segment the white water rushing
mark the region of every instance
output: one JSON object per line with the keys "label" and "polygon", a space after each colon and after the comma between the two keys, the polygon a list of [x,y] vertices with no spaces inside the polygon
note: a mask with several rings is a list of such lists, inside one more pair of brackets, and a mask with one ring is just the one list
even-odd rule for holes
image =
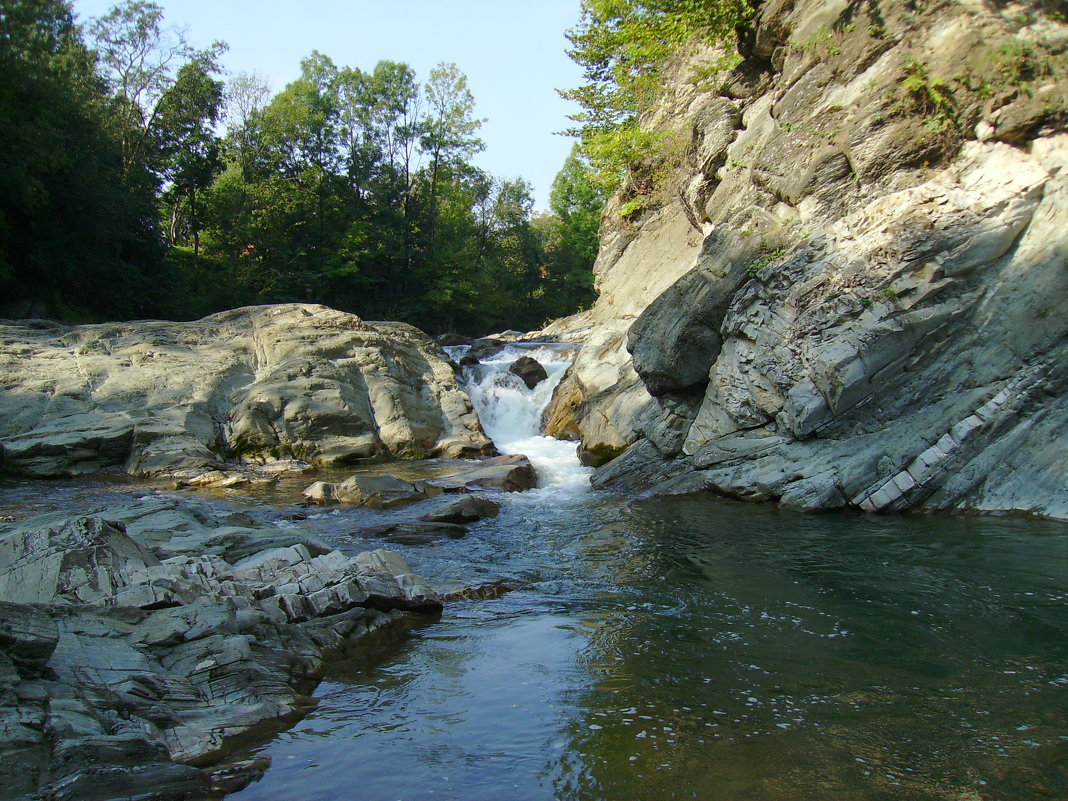
{"label": "white water rushing", "polygon": [[[548,344],[510,344],[497,354],[464,370],[466,388],[485,431],[502,454],[520,453],[527,456],[538,472],[539,488],[559,490],[580,490],[588,488],[592,469],[580,465],[577,453],[577,443],[559,440],[541,434],[542,415],[573,356],[571,348]],[[507,370],[516,359],[525,355],[534,358],[545,368],[548,377],[529,390],[522,380]]]}

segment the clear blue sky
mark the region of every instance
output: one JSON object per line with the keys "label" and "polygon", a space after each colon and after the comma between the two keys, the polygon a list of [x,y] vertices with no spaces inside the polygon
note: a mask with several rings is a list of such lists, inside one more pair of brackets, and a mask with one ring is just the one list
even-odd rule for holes
{"label": "clear blue sky", "polygon": [[[338,64],[369,69],[381,59],[407,62],[423,81],[438,62],[454,62],[466,74],[480,117],[487,118],[480,133],[487,146],[476,160],[480,167],[506,179],[522,176],[534,185],[537,208],[546,208],[551,182],[571,147],[572,139],[554,134],[568,126],[567,114],[576,108],[556,95],[555,89],[576,87],[581,77],[580,69],[566,56],[565,30],[579,22],[579,0],[465,0],[461,2],[426,0],[307,0],[297,3],[268,0],[156,0],[164,9],[166,24],[183,29],[192,44],[201,48],[218,39],[230,45],[223,64],[232,72],[261,72],[276,93],[297,76],[301,59],[317,49]],[[107,13],[115,0],[74,0],[74,8],[81,21]]]}

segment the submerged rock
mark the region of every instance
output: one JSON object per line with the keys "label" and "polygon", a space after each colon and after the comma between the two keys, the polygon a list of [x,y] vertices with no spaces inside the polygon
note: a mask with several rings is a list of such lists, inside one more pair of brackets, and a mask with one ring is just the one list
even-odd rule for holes
{"label": "submerged rock", "polygon": [[80,326],[15,323],[0,324],[0,447],[3,471],[35,476],[70,476],[118,466],[136,475],[192,475],[223,467],[223,459],[240,458],[259,463],[298,458],[324,465],[339,464],[372,456],[421,454],[468,458],[493,452],[448,362],[429,336],[406,324],[365,322],[356,316],[315,305],[288,304],[237,309],[190,322],[143,321]]}
{"label": "submerged rock", "polygon": [[3,797],[57,799],[189,799],[233,790],[252,779],[266,764],[248,764],[209,774],[200,768],[217,760],[248,731],[261,736],[302,716],[313,702],[306,695],[322,675],[328,656],[401,619],[401,610],[440,611],[442,599],[395,554],[380,550],[349,557],[337,551],[314,552],[299,541],[309,535],[294,533],[295,544],[277,547],[277,530],[264,526],[263,547],[246,556],[225,558],[210,552],[173,556],[175,545],[163,539],[166,518],[187,525],[174,531],[176,540],[189,540],[191,528],[215,529],[217,541],[229,538],[220,516],[204,505],[173,499],[147,499],[148,514],[137,514],[138,502],[96,515],[44,516],[0,527],[0,759]]}
{"label": "submerged rock", "polygon": [[529,389],[533,389],[539,383],[548,377],[545,368],[535,358],[528,356],[522,356],[509,366],[509,372],[519,377]]}
{"label": "submerged rock", "polygon": [[360,530],[358,534],[364,537],[383,539],[386,543],[408,545],[422,545],[446,538],[451,539],[458,539],[467,535],[467,529],[462,525],[446,522],[415,521],[417,522],[401,522],[369,527]]}

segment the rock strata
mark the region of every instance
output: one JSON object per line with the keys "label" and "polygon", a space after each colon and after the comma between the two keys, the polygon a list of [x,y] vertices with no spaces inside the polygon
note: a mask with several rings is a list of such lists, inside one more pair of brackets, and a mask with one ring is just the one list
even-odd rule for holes
{"label": "rock strata", "polygon": [[187,477],[223,467],[228,458],[263,463],[297,457],[323,466],[378,456],[479,456],[494,452],[452,370],[434,341],[414,328],[400,323],[372,323],[322,306],[291,304],[238,309],[183,323],[152,321],[76,326],[40,321],[6,322],[0,326],[0,464],[4,471],[40,477],[77,475],[115,466],[137,475],[180,474]]}
{"label": "rock strata", "polygon": [[[247,733],[266,734],[304,714],[313,702],[306,696],[321,676],[329,654],[354,646],[359,638],[400,620],[403,610],[435,612],[442,601],[397,555],[382,550],[351,556],[306,545],[307,536],[294,532],[287,543],[277,530],[265,529],[261,548],[172,554],[184,550],[165,539],[168,522],[187,523],[174,538],[188,541],[197,528],[216,532],[202,541],[234,539],[208,507],[186,501],[152,498],[98,514],[38,517],[0,528],[0,733],[0,798],[85,799],[180,799],[216,797],[245,783],[266,765],[233,766],[216,774],[201,769],[225,755],[231,743]],[[244,527],[250,539],[258,528]]]}
{"label": "rock strata", "polygon": [[[588,328],[587,343],[557,392],[547,417],[551,432],[579,439],[589,462],[612,460],[593,477],[597,486],[667,493],[702,491],[808,509],[1017,511],[1068,519],[1068,323],[1056,304],[1068,294],[1068,266],[1061,232],[1068,229],[1068,25],[1037,12],[1026,19],[960,2],[920,9],[898,1],[860,8],[819,0],[761,4],[738,68],[725,77],[722,92],[707,92],[688,79],[689,67],[680,61],[665,103],[645,124],[692,132],[689,148],[659,197],[639,198],[646,208],[624,220],[617,214],[626,194],[615,197],[605,214],[597,271],[600,297],[593,310],[556,328]],[[952,93],[951,118],[937,118],[913,102],[917,76]],[[1030,52],[1043,68],[1009,78],[1001,66],[1008,52]]]}

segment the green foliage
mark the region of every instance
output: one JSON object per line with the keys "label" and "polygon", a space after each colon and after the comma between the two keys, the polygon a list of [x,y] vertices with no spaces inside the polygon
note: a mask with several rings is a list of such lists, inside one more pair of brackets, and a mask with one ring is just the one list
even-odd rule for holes
{"label": "green foliage", "polygon": [[88,27],[96,53],[84,44],[66,0],[4,0],[0,18],[0,137],[0,287],[7,314],[48,314],[84,319],[158,315],[186,319],[242,304],[270,302],[320,302],[370,318],[407,320],[431,331],[451,329],[474,334],[507,327],[532,328],[591,302],[597,228],[605,198],[585,158],[573,151],[553,186],[552,212],[535,216],[530,186],[521,179],[497,180],[470,163],[482,147],[472,94],[456,65],[439,64],[421,86],[409,65],[384,60],[369,71],[337,65],[318,52],[301,61],[300,76],[273,97],[256,76],[238,75],[226,87],[219,76],[220,43],[199,52],[164,24],[160,6],[143,0],[127,0]]}
{"label": "green foliage", "polygon": [[585,83],[578,88],[561,92],[564,97],[578,102],[583,110],[571,118],[579,125],[570,132],[580,137],[583,149],[595,168],[597,179],[605,191],[613,191],[642,169],[643,162],[656,161],[657,147],[664,141],[640,129],[641,114],[655,104],[662,93],[664,71],[686,46],[701,44],[722,44],[732,40],[737,30],[752,17],[753,4],[748,0],[583,0],[581,23],[567,33],[572,46],[569,55],[583,68]]}
{"label": "green foliage", "polygon": [[826,27],[821,27],[805,40],[793,46],[796,50],[817,57],[835,56],[841,54],[841,48],[837,43],[834,31]]}
{"label": "green foliage", "polygon": [[1013,38],[1000,45],[994,53],[995,79],[1002,86],[1018,87],[1045,75],[1050,71],[1048,65],[1031,43],[1018,38]]}
{"label": "green foliage", "polygon": [[0,131],[0,267],[0,293],[8,314],[41,314],[60,309],[66,316],[81,319],[103,315],[139,316],[151,310],[158,283],[157,233],[154,222],[154,176],[144,168],[123,164],[122,133],[109,116],[109,98],[73,20],[70,5],[62,0],[6,0],[0,13]]}
{"label": "green foliage", "polygon": [[762,244],[760,255],[748,264],[746,269],[749,276],[753,278],[757,277],[761,271],[771,263],[785,254],[786,248],[781,248],[771,249]]}
{"label": "green foliage", "polygon": [[902,69],[903,74],[900,84],[902,95],[900,106],[905,112],[923,115],[925,119],[925,125],[933,132],[942,133],[956,126],[956,105],[948,82],[943,78],[929,76],[924,66],[919,62],[912,60],[905,63]]}

